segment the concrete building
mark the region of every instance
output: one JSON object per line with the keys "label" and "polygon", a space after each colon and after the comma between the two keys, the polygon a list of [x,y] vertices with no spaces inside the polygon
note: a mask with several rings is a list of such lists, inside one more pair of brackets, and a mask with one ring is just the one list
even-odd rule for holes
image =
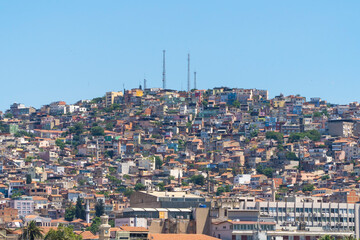
{"label": "concrete building", "polygon": [[352,120],[329,120],[327,124],[328,134],[332,136],[349,137],[350,137],[353,135],[354,123],[356,123]]}
{"label": "concrete building", "polygon": [[[339,238],[350,236],[358,237],[360,233],[359,210],[359,204],[339,203],[328,203],[322,202],[321,198],[309,197],[287,197],[285,201],[279,202],[270,201],[256,202],[254,198],[247,198],[237,198],[219,199],[213,202],[210,215],[214,218],[231,220],[233,225],[232,230],[232,239],[243,240],[253,240],[257,234],[265,239],[308,240],[315,240],[325,235],[330,235]],[[213,233],[215,233],[213,224]]]}
{"label": "concrete building", "polygon": [[10,201],[10,207],[14,209],[17,209],[18,211],[19,216],[24,216],[32,214],[34,210],[34,202],[32,197],[30,196],[24,196],[17,198]]}
{"label": "concrete building", "polygon": [[144,191],[140,191],[132,194],[130,198],[130,205],[134,208],[140,208],[144,206],[151,208],[188,208],[192,207],[195,208],[201,206],[205,206],[209,207],[211,202],[206,201],[203,197],[185,192],[168,192]]}
{"label": "concrete building", "polygon": [[123,96],[123,92],[119,91],[120,92],[106,92],[105,99],[105,103],[106,107],[108,107],[115,103],[116,98],[121,97]]}

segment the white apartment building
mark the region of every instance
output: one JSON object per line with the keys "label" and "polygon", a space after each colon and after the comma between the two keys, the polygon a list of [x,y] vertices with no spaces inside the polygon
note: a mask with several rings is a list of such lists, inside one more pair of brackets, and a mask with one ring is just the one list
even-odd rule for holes
{"label": "white apartment building", "polygon": [[292,240],[315,240],[325,235],[330,235],[336,238],[342,238],[346,236],[353,236],[359,239],[360,233],[359,208],[360,204],[334,203],[329,203],[322,202],[321,198],[307,197],[289,197],[284,201],[274,202],[270,201],[258,202],[253,198],[241,197],[236,197],[225,199],[217,199],[212,203],[211,216],[215,219],[227,219],[232,222],[232,239],[241,240],[253,240],[258,233],[261,239]]}

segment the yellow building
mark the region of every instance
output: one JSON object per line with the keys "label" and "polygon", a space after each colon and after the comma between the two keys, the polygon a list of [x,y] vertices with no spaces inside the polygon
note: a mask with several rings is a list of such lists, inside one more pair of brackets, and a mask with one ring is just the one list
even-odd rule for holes
{"label": "yellow building", "polygon": [[138,97],[142,97],[143,95],[143,91],[140,89],[134,89],[133,92],[134,90],[134,95]]}
{"label": "yellow building", "polygon": [[123,92],[119,91],[120,92],[107,92],[105,98],[106,107],[108,107],[112,105],[113,103],[114,105],[114,100],[116,97],[123,96]]}
{"label": "yellow building", "polygon": [[273,106],[276,108],[281,108],[285,106],[285,101],[283,100],[278,101],[276,100],[274,101],[273,102]]}

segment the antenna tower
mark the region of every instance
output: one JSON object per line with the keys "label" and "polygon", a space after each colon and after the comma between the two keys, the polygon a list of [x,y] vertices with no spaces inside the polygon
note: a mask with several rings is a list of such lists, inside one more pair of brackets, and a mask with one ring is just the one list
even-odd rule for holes
{"label": "antenna tower", "polygon": [[190,54],[188,54],[188,67],[187,82],[187,89],[189,93],[190,91]]}
{"label": "antenna tower", "polygon": [[196,84],[197,86],[196,81],[196,74],[197,74],[195,70],[194,75],[194,89],[197,89],[197,87]]}
{"label": "antenna tower", "polygon": [[163,77],[162,75],[163,79],[162,77],[163,85],[163,89],[166,89],[166,78],[165,63],[165,50],[163,50]]}

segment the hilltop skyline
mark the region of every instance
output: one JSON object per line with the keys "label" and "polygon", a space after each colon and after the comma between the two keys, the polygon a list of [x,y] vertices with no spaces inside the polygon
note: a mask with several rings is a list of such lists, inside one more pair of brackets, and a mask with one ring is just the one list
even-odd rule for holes
{"label": "hilltop skyline", "polygon": [[359,19],[357,12],[360,3],[356,1],[339,2],[331,1],[304,1],[300,3],[275,1],[243,2],[231,1],[226,5],[211,1],[184,1],[176,3],[163,1],[136,3],[86,1],[41,2],[34,4],[25,1],[0,3],[0,24],[2,37],[0,39],[0,78],[3,85],[0,100],[0,109],[5,110],[12,102],[19,102],[37,107],[46,102],[61,100],[69,102],[99,96],[107,91],[121,90],[124,83],[126,89],[137,87],[145,76],[148,80],[148,87],[160,87],[162,75],[162,52],[165,48],[167,55],[167,73],[168,87],[174,89],[186,89],[187,69],[187,54],[191,53],[191,72],[197,71],[198,89],[205,89],[221,86],[268,89],[272,97],[282,92],[286,95],[297,94],[308,97],[318,96],[332,102],[341,104],[359,100],[356,89],[360,86],[358,79],[359,73],[360,32],[356,25]]}

